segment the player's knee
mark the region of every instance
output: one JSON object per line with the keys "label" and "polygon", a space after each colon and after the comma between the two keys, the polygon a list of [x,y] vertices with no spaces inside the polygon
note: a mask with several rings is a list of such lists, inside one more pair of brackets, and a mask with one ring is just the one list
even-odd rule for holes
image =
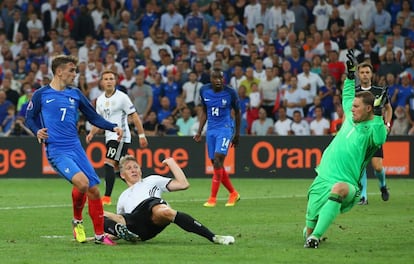
{"label": "player's knee", "polygon": [[347,196],[349,192],[349,188],[348,184],[341,182],[334,184],[334,185],[331,190],[331,193],[339,195],[342,197],[346,197]]}
{"label": "player's knee", "polygon": [[221,158],[216,156],[213,161],[213,164],[214,168],[219,168],[223,167],[223,162]]}
{"label": "player's knee", "polygon": [[157,208],[157,210],[153,211],[153,222],[156,224],[165,224],[169,223],[173,221],[176,214],[176,211],[168,207],[160,207],[162,208]]}
{"label": "player's knee", "polygon": [[92,187],[87,189],[88,193],[88,198],[91,199],[98,199],[100,198],[100,194],[99,189],[97,185],[96,185]]}
{"label": "player's knee", "polygon": [[79,173],[72,178],[72,182],[77,189],[82,193],[86,193],[88,191],[89,185],[89,181],[87,177],[83,174]]}

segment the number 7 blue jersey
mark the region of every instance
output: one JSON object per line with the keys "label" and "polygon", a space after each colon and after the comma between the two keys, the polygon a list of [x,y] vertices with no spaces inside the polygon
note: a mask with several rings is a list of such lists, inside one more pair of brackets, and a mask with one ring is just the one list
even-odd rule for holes
{"label": "number 7 blue jersey", "polygon": [[206,109],[207,113],[208,126],[208,130],[214,129],[229,128],[234,128],[234,121],[231,114],[232,108],[236,111],[240,111],[240,105],[238,96],[235,90],[229,86],[225,86],[224,89],[218,92],[215,92],[211,84],[206,84],[201,87],[200,92],[201,102]]}
{"label": "number 7 blue jersey", "polygon": [[117,125],[106,121],[104,118],[97,114],[95,110],[84,95],[77,88],[67,87],[62,91],[58,91],[52,88],[48,85],[36,91],[33,96],[31,101],[28,106],[26,116],[26,122],[31,131],[36,135],[38,130],[42,128],[47,128],[48,139],[44,142],[48,144],[48,148],[70,149],[79,144],[77,125],[78,117],[78,110],[80,110],[91,123],[101,128],[108,130],[112,130]]}

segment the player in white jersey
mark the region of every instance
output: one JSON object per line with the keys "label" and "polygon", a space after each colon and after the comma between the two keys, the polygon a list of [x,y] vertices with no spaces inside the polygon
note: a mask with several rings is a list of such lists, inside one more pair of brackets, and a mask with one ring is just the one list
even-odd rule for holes
{"label": "player in white jersey", "polygon": [[128,241],[145,241],[154,237],[167,227],[170,223],[174,223],[186,231],[194,233],[206,238],[213,243],[226,245],[233,244],[236,240],[231,236],[226,236],[216,235],[188,214],[174,210],[162,198],[162,193],[188,189],[189,185],[185,174],[173,158],[167,158],[163,162],[170,170],[175,178],[169,178],[158,175],[151,175],[142,179],[142,171],[134,156],[126,155],[120,161],[119,165],[122,179],[127,183],[128,188],[120,195],[117,206],[117,214],[105,212],[105,232]]}
{"label": "player in white jersey", "polygon": [[[118,125],[123,131],[123,137],[121,141],[117,141],[116,133],[105,131],[105,138],[107,150],[105,164],[105,194],[102,198],[102,203],[109,205],[111,204],[111,196],[116,176],[117,174],[119,177],[119,167],[118,167],[120,158],[126,154],[128,146],[131,142],[131,134],[128,123],[128,117],[131,118],[139,134],[139,143],[141,147],[147,147],[148,143],[143,128],[142,123],[136,110],[128,95],[116,89],[116,84],[118,77],[115,72],[108,70],[101,73],[101,84],[104,89],[104,93],[97,98],[96,105],[96,111],[107,120]],[[85,139],[88,144],[99,130],[97,127],[93,126]]]}

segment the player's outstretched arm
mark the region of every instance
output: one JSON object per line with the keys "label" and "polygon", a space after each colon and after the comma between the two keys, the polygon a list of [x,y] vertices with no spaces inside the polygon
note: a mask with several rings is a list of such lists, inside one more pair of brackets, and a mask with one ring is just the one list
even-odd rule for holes
{"label": "player's outstretched arm", "polygon": [[174,178],[167,186],[170,191],[176,191],[188,189],[190,185],[182,169],[181,169],[173,158],[168,158],[163,161],[163,164],[167,165],[170,169],[173,175],[174,175]]}

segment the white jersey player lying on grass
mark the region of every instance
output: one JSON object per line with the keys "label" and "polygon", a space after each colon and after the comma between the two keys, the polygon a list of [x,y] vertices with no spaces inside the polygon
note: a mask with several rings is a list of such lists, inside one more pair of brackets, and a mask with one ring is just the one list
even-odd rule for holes
{"label": "white jersey player lying on grass", "polygon": [[127,183],[128,187],[120,196],[117,205],[117,214],[105,212],[105,232],[119,238],[134,242],[148,240],[154,237],[158,234],[171,223],[174,223],[186,231],[195,233],[206,238],[214,243],[227,245],[235,242],[234,236],[226,236],[216,235],[196,220],[189,215],[172,209],[161,197],[162,193],[188,189],[189,184],[184,173],[173,158],[167,158],[162,162],[169,167],[175,179],[168,178],[158,175],[151,175],[142,179],[142,172],[140,166],[133,156],[127,155],[120,160],[120,173],[121,177]]}

